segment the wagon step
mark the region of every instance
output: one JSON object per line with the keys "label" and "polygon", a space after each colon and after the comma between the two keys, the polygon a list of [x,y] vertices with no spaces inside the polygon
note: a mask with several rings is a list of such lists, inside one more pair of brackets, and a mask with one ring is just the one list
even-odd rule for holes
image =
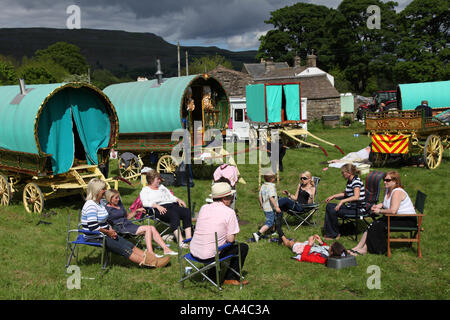
{"label": "wagon step", "polygon": [[[105,179],[103,175],[96,165],[83,165],[82,166],[78,166],[71,169],[71,171],[70,171],[72,175],[78,183],[80,185],[84,187],[86,186],[88,182],[84,180],[90,178],[97,177],[103,180]],[[79,172],[87,169],[91,169],[89,171],[81,172]],[[88,173],[89,174],[84,174],[84,173]]]}

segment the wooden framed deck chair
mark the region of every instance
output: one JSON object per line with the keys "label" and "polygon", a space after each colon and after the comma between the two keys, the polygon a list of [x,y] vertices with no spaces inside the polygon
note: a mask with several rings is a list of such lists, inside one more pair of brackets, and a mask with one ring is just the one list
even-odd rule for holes
{"label": "wooden framed deck chair", "polygon": [[[391,242],[409,242],[411,246],[413,242],[417,243],[417,253],[419,258],[422,257],[420,241],[421,239],[422,224],[422,220],[425,215],[424,210],[426,195],[418,189],[416,196],[415,204],[415,208],[420,214],[405,214],[400,216],[405,217],[417,217],[417,225],[413,227],[397,227],[391,226],[391,217],[397,217],[400,215],[388,214],[384,214],[387,218],[387,256],[391,258]],[[400,233],[409,233],[409,237],[399,237],[393,238],[391,234],[395,232]]]}
{"label": "wooden framed deck chair", "polygon": [[353,227],[355,240],[357,240],[358,234],[358,221],[364,221],[367,226],[369,225],[369,222],[365,219],[370,218],[374,219],[374,216],[371,211],[372,206],[378,203],[381,191],[381,183],[386,174],[380,171],[371,171],[366,178],[365,185],[365,195],[364,208],[360,201],[357,205],[358,210],[356,210],[354,215],[346,215],[342,218],[343,222],[348,221],[353,222]]}
{"label": "wooden framed deck chair", "polygon": [[[101,268],[103,271],[107,270],[108,261],[112,260],[111,259],[111,253],[106,250],[105,237],[101,232],[97,231],[91,231],[83,230],[79,222],[76,229],[70,229],[70,213],[68,216],[68,221],[65,256],[66,265],[65,266],[66,268],[70,266],[74,256],[78,265],[79,247],[84,246],[96,247],[101,249],[101,255],[100,260],[101,264]],[[102,240],[101,242],[95,241],[90,240],[89,236],[94,236]],[[80,221],[80,212],[78,221]]]}
{"label": "wooden framed deck chair", "polygon": [[[243,283],[241,256],[240,246],[238,244],[238,254],[231,254],[224,257],[220,257],[219,254],[225,248],[232,245],[231,243],[227,243],[219,247],[217,237],[217,231],[215,234],[216,252],[214,257],[205,261],[205,260],[200,261],[193,257],[190,252],[184,255],[179,254],[180,272],[181,276],[179,282],[184,288],[184,281],[188,279],[192,280],[196,276],[200,276],[202,280],[206,280],[219,290],[222,290],[221,282],[221,275],[223,270],[229,269],[234,273],[239,276],[240,282],[240,289],[242,289]],[[239,257],[239,272],[236,270],[230,267],[229,263],[231,258]],[[213,280],[211,275],[208,275],[207,271],[215,267],[215,279]],[[186,273],[186,269],[184,268],[185,262],[187,266],[192,268],[192,272]],[[183,242],[188,243],[193,239],[187,239]],[[179,248],[179,252],[181,252],[181,248]]]}
{"label": "wooden framed deck chair", "polygon": [[[320,177],[312,177],[314,183],[315,189],[315,193],[313,196],[313,203],[309,204],[301,204],[303,210],[299,211],[295,210],[295,203],[292,208],[287,211],[287,214],[291,217],[296,221],[300,221],[300,223],[296,226],[294,230],[297,230],[301,225],[305,223],[309,225],[319,226],[319,211],[318,190],[318,186],[320,181]],[[316,221],[310,222],[309,219],[316,213]],[[284,214],[283,219],[289,230],[290,227]]]}

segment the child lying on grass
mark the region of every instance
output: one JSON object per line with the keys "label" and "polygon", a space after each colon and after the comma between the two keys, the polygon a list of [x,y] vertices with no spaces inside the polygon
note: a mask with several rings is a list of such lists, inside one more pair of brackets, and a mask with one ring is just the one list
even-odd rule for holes
{"label": "child lying on grass", "polygon": [[[280,239],[283,245],[291,249],[297,255],[292,258],[298,261],[302,261],[314,263],[318,263],[325,264],[329,256],[330,257],[338,257],[347,255],[347,250],[338,242],[333,242],[330,247],[324,242],[322,240],[319,235],[316,234],[308,238],[308,241],[300,242],[296,242],[295,240],[291,240],[287,239],[282,230],[281,224],[277,224],[277,231],[280,237]],[[314,244],[317,240],[318,245]]]}

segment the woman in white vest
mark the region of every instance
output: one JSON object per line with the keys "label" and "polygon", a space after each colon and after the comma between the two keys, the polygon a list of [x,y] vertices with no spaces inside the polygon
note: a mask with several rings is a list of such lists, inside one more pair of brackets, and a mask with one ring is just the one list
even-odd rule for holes
{"label": "woman in white vest", "polygon": [[[371,208],[372,212],[376,214],[395,214],[399,216],[391,218],[391,226],[396,227],[413,227],[417,226],[417,217],[402,217],[402,214],[415,214],[415,208],[409,196],[403,188],[400,178],[400,174],[396,171],[392,171],[387,173],[384,179],[385,191],[385,195],[383,203],[375,205]],[[384,254],[386,251],[386,233],[387,219],[384,215],[382,218],[375,221],[369,226],[367,231],[363,235],[357,246],[350,250],[349,250],[352,255],[364,254],[368,252],[373,253]]]}

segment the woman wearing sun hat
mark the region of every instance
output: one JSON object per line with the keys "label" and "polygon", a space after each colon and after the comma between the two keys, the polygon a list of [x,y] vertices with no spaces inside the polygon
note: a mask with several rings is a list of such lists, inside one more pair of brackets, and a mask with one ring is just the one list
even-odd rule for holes
{"label": "woman wearing sun hat", "polygon": [[[200,210],[198,216],[194,235],[190,244],[190,251],[193,256],[200,261],[207,262],[214,258],[216,252],[215,233],[217,233],[218,245],[219,247],[227,243],[233,243],[218,254],[220,258],[233,254],[237,254],[239,249],[238,244],[234,243],[236,236],[240,230],[236,215],[234,210],[230,208],[235,192],[228,183],[220,182],[212,185],[211,192],[212,203],[203,205]],[[228,269],[224,279],[224,284],[236,285],[240,285],[238,276]],[[248,245],[244,243],[239,243],[241,254],[241,264],[243,267],[248,251]],[[239,272],[239,259],[237,257],[230,259],[230,267]],[[214,268],[210,269],[211,274],[215,273]],[[246,285],[249,281],[243,281]]]}

